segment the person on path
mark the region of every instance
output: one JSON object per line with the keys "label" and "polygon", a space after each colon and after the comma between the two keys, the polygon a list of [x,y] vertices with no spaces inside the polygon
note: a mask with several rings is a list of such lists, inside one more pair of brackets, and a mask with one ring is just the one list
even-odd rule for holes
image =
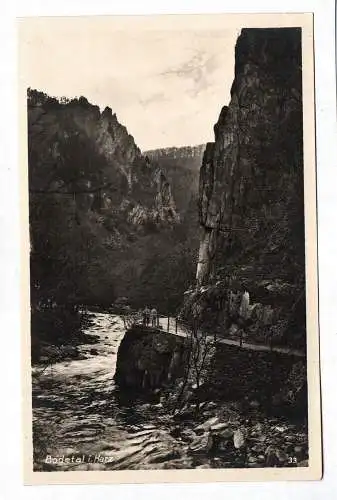
{"label": "person on path", "polygon": [[145,327],[146,323],[146,315],[145,308],[144,308],[141,313],[142,315],[142,323]]}
{"label": "person on path", "polygon": [[151,317],[152,327],[156,327],[157,325],[157,311],[155,307],[153,307],[151,311]]}
{"label": "person on path", "polygon": [[143,324],[146,326],[148,326],[150,321],[150,309],[146,306],[143,312]]}

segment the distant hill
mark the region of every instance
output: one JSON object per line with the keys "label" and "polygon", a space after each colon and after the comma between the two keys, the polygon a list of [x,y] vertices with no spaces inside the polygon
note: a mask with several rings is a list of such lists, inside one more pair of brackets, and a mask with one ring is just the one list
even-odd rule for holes
{"label": "distant hill", "polygon": [[197,195],[199,187],[199,172],[202,162],[203,155],[205,148],[205,144],[181,147],[173,147],[156,149],[142,152],[147,157],[153,162],[157,162],[165,174],[171,185],[177,207],[182,216],[190,203]]}
{"label": "distant hill", "polygon": [[[152,159],[156,159],[160,158],[162,159],[166,157],[171,159],[194,158],[199,159],[202,155],[205,149],[205,144],[199,144],[201,145],[190,146],[176,147],[172,147],[162,148],[145,151],[142,153]],[[196,167],[200,169],[200,165]]]}

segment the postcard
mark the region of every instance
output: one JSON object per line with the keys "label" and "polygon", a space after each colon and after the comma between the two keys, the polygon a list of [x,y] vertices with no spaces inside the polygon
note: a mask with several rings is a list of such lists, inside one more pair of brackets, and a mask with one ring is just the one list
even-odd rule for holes
{"label": "postcard", "polygon": [[262,14],[59,17],[18,18],[21,198],[22,202],[22,354],[24,477],[26,484],[191,482],[321,479],[322,472],[318,310],[313,14]]}

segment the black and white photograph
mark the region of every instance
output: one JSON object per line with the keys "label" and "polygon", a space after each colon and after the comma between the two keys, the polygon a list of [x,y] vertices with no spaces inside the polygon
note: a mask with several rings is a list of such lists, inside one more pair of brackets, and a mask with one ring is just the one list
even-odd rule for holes
{"label": "black and white photograph", "polygon": [[311,14],[279,15],[250,19],[250,15],[228,16],[170,16],[47,18],[20,19],[20,70],[25,128],[23,143],[27,184],[27,214],[28,318],[24,333],[25,355],[26,458],[31,477],[38,476],[40,482],[67,481],[76,472],[84,483],[97,473],[118,482],[119,473],[131,471],[130,480],[146,481],[154,473],[173,482],[172,471],[190,471],[192,481],[202,481],[204,477],[245,479],[257,472],[271,480],[282,472],[282,479],[321,477],[317,296],[315,179],[312,26]]}

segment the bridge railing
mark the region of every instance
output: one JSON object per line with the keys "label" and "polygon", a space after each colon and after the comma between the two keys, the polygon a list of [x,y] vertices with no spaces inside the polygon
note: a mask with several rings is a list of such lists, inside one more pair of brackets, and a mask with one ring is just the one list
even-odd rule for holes
{"label": "bridge railing", "polygon": [[[144,320],[142,312],[129,310],[128,312],[124,312],[121,316],[123,320],[125,328],[129,329],[137,325],[141,325],[146,328],[155,328],[167,333],[179,335],[191,336],[210,336],[210,334],[202,331],[202,330],[193,328],[193,326],[188,322],[176,317],[159,314],[156,317],[155,322],[153,325],[151,318],[148,324],[144,323]],[[216,339],[216,335],[214,339]]]}
{"label": "bridge railing", "polygon": [[[143,312],[130,310],[122,315],[125,328],[128,329],[138,325],[142,325],[146,328],[158,328],[164,332],[178,335],[179,334],[184,334],[187,336],[208,336],[212,337],[213,341],[221,340],[221,338],[226,338],[221,335],[216,334],[212,335],[208,332],[205,332],[193,327],[191,324],[176,317],[163,315],[157,315],[155,325],[153,325],[151,319],[148,325],[143,322]],[[236,341],[241,348],[245,342],[242,329],[238,335],[232,335],[227,339]],[[270,342],[270,348],[272,351],[272,342]]]}
{"label": "bridge railing", "polygon": [[288,352],[298,353],[302,356],[305,356],[305,352],[298,349],[293,349],[287,346],[278,345],[272,335],[266,335],[264,341],[257,342],[253,339],[247,338],[244,334],[244,330],[240,329],[238,333],[234,335],[225,335],[221,332],[211,332],[201,328],[197,328],[191,324],[179,318],[171,316],[158,315],[156,325],[152,327],[152,322],[147,325],[143,325],[143,317],[141,312],[128,312],[130,313],[122,315],[126,329],[136,325],[141,325],[146,328],[156,328],[166,333],[175,334],[197,339],[207,339],[207,343],[214,344],[218,342],[224,341],[230,344],[232,342],[243,348],[254,348],[251,346],[259,347],[263,346],[271,351]]}
{"label": "bridge railing", "polygon": [[123,320],[125,328],[129,329],[130,328],[137,325],[142,325],[149,328],[157,328],[168,333],[178,333],[179,329],[184,328],[188,329],[190,327],[187,322],[180,321],[176,317],[159,314],[158,313],[153,324],[151,317],[148,324],[144,323],[144,320],[142,312],[129,310],[129,311],[122,313],[121,316]]}

